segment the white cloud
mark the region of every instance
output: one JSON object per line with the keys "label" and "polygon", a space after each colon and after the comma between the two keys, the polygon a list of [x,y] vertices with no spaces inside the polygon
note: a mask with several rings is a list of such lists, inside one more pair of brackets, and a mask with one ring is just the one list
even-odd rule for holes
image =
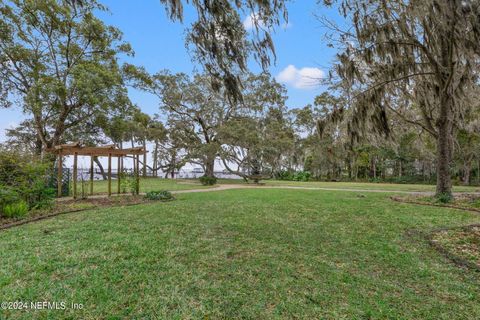
{"label": "white cloud", "polygon": [[[258,27],[263,28],[265,28],[265,25],[262,20],[258,15],[257,13],[252,13],[246,17],[243,22],[243,23],[245,30],[249,31],[255,29],[255,22],[257,23]],[[290,22],[286,22],[281,25],[281,28],[285,30],[290,28],[294,25]]]}
{"label": "white cloud", "polygon": [[310,67],[306,67],[299,69],[293,65],[289,65],[278,74],[276,78],[278,82],[290,85],[296,88],[301,89],[312,89],[316,87],[321,79],[325,76],[325,72],[318,68]]}
{"label": "white cloud", "polygon": [[255,21],[258,25],[258,26],[263,28],[264,26],[263,21],[259,18],[257,13],[252,13],[246,17],[243,22],[244,27],[247,31],[251,30],[255,28]]}
{"label": "white cloud", "polygon": [[287,30],[285,29],[289,29],[293,27],[293,23],[289,22],[284,22],[286,23],[283,23],[281,27],[283,28],[281,29]]}

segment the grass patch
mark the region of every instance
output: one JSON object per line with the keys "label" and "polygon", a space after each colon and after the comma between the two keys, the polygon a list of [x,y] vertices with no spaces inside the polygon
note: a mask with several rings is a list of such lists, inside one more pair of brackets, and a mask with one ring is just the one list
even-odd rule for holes
{"label": "grass patch", "polygon": [[459,268],[434,249],[423,239],[406,236],[411,229],[426,232],[446,226],[455,227],[479,222],[479,217],[464,211],[399,203],[394,203],[384,194],[370,193],[360,197],[354,192],[265,189],[242,189],[217,192],[180,194],[175,202],[143,204],[136,206],[91,210],[58,217],[0,232],[0,295],[3,301],[64,301],[84,304],[83,310],[0,311],[0,318],[13,319],[126,319],[244,318],[257,319],[286,318],[315,319],[480,319],[480,273]]}
{"label": "grass patch", "polygon": [[476,194],[462,193],[460,194],[456,194],[450,201],[446,203],[438,199],[434,196],[413,195],[393,197],[393,200],[404,202],[434,206],[454,208],[459,209],[472,211],[480,213],[480,195]]}
{"label": "grass patch", "polygon": [[480,271],[480,225],[474,225],[460,228],[447,229],[434,232],[431,236],[431,241],[449,257],[461,265],[468,266]]}
{"label": "grass patch", "polygon": [[[435,185],[410,184],[377,183],[361,182],[333,182],[311,181],[306,182],[296,181],[272,180],[261,180],[267,186],[292,186],[299,187],[322,188],[357,190],[397,191],[418,192],[435,192]],[[216,186],[203,186],[198,179],[173,179],[151,178],[140,178],[140,192],[146,192],[158,190],[167,190],[172,191],[211,188]],[[108,185],[106,180],[98,180],[94,182],[94,189],[95,193],[106,194]],[[217,184],[224,184],[254,185],[253,182],[247,183],[242,179],[218,179]],[[453,186],[453,192],[480,192],[480,187],[474,186]],[[116,193],[117,187],[116,180],[112,180],[112,191]]]}
{"label": "grass patch", "polygon": [[76,212],[81,211],[98,208],[105,208],[115,206],[125,206],[143,203],[147,202],[152,199],[147,199],[142,196],[135,196],[124,195],[120,196],[116,196],[101,198],[90,198],[78,200],[64,200],[56,201],[51,207],[42,209],[36,209],[28,212],[28,215],[26,215],[21,218],[8,218],[0,215],[0,228],[20,224],[31,221],[36,221],[44,217],[49,217],[64,213]]}
{"label": "grass patch", "polygon": [[[213,186],[204,186],[196,179],[173,179],[151,178],[140,178],[140,193],[146,193],[151,191],[162,190],[174,191],[181,190],[187,190],[208,188],[215,187]],[[94,194],[106,194],[108,191],[108,181],[104,180],[95,180],[94,183]],[[117,193],[117,180],[112,180],[112,192]],[[88,186],[89,189],[89,183]]]}
{"label": "grass patch", "polygon": [[[358,182],[338,182],[316,181],[309,181],[305,182],[299,181],[271,180],[262,180],[263,183],[268,186],[290,186],[299,187],[322,188],[358,190],[398,191],[417,192],[435,192],[435,185],[417,184],[406,184],[384,183]],[[476,186],[453,186],[453,192],[480,192],[480,187]],[[247,183],[242,179],[218,179],[218,184],[242,184],[251,185],[254,183]]]}
{"label": "grass patch", "polygon": [[[270,180],[266,180],[266,185],[277,186],[295,186],[324,188],[347,189],[362,190],[360,189],[369,190],[394,191],[423,192],[435,192],[435,185],[409,184],[378,183],[358,182],[328,182],[314,181],[304,182],[292,181]],[[474,186],[453,186],[453,192],[475,192],[480,191],[480,187]]]}

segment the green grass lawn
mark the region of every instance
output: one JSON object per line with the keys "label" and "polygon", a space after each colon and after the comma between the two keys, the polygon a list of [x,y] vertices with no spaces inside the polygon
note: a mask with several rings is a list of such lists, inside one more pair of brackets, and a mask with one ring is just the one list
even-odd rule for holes
{"label": "green grass lawn", "polygon": [[[368,190],[403,191],[408,191],[433,192],[436,187],[432,185],[410,184],[369,183],[353,182],[323,182],[313,181],[305,182],[272,180],[264,180],[265,186],[291,186],[300,187],[323,188],[341,189]],[[173,179],[151,178],[140,178],[140,192],[167,190],[171,191],[210,188],[216,186],[204,186],[199,183],[198,179]],[[101,180],[94,181],[94,194],[103,194],[107,193],[108,187],[107,181]],[[480,187],[470,186],[454,186],[454,192],[480,192]],[[218,179],[218,184],[247,184],[241,179]],[[112,192],[117,193],[117,181],[112,179]],[[77,189],[80,194],[81,185],[79,181]],[[87,193],[89,190],[89,185],[87,182],[86,187]]]}
{"label": "green grass lawn", "polygon": [[[292,186],[299,187],[322,188],[340,189],[367,190],[403,191],[416,192],[435,192],[435,185],[417,184],[405,184],[383,183],[355,182],[336,182],[314,181],[303,182],[299,181],[271,180],[260,181],[267,186]],[[480,192],[480,186],[454,186],[453,188],[454,192]],[[246,184],[243,179],[220,179],[217,181],[221,184]]]}
{"label": "green grass lawn", "polygon": [[[379,183],[353,182],[321,182],[315,181],[303,182],[291,181],[269,180],[265,181],[266,185],[277,186],[293,186],[312,187],[327,188],[350,189],[380,190],[391,191],[410,191],[414,192],[417,191],[422,192],[426,191],[431,192],[435,191],[435,185],[411,184],[401,184]],[[454,192],[476,192],[480,191],[480,187],[472,186],[454,186]]]}
{"label": "green grass lawn", "polygon": [[[212,186],[205,186],[201,185],[199,181],[194,179],[174,179],[152,178],[140,178],[140,192],[144,192],[166,190],[172,191],[181,190],[186,190],[207,188]],[[108,181],[104,180],[95,180],[94,183],[94,194],[108,193]],[[112,192],[115,193],[117,192],[117,180],[112,180]],[[89,191],[90,186],[87,182],[86,187],[87,191]],[[77,188],[79,193],[81,187],[79,182]]]}
{"label": "green grass lawn", "polygon": [[480,319],[480,273],[459,268],[429,246],[424,239],[411,231],[426,232],[439,227],[464,225],[479,222],[480,216],[459,210],[394,203],[384,194],[370,193],[361,198],[353,192],[265,189],[243,189],[208,193],[196,193],[177,195],[178,201],[94,210],[60,216],[0,232],[0,301],[63,301],[83,304],[83,310],[17,311],[0,311],[0,319],[181,319],[286,318],[311,319]]}

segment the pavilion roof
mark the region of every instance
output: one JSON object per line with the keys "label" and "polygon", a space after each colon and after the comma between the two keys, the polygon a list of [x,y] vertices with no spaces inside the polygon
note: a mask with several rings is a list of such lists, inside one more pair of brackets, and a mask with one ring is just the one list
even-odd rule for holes
{"label": "pavilion roof", "polygon": [[144,155],[147,151],[142,147],[138,147],[123,149],[116,148],[115,145],[95,146],[97,147],[87,146],[83,146],[78,142],[75,143],[58,145],[52,148],[47,149],[47,151],[58,155],[68,156],[69,155],[92,156],[116,156],[139,155]]}

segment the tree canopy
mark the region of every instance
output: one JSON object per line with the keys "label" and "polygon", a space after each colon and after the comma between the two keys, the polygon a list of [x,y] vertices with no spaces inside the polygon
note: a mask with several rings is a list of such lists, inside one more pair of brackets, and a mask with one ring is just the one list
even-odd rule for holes
{"label": "tree canopy", "polygon": [[360,93],[354,98],[355,117],[353,123],[354,130],[369,119],[374,123],[376,128],[388,134],[389,130],[387,114],[393,113],[408,123],[417,125],[437,139],[437,194],[451,194],[451,182],[450,178],[454,131],[467,111],[472,105],[467,93],[477,85],[478,61],[480,50],[480,36],[479,3],[475,1],[463,1],[459,0],[445,1],[432,0],[424,1],[405,1],[399,0],[377,1],[356,1],[346,0],[341,2],[342,13],[352,24],[352,30],[339,34],[338,41],[343,44],[343,51],[338,56],[337,72],[347,87]]}
{"label": "tree canopy", "polygon": [[61,143],[66,132],[86,123],[94,121],[98,115],[110,112],[113,108],[130,104],[117,60],[117,54],[133,54],[130,46],[122,41],[121,33],[118,29],[106,25],[93,14],[97,10],[104,10],[103,6],[94,1],[85,1],[81,7],[67,6],[65,1],[50,0],[28,1],[0,1],[0,12],[2,16],[0,23],[0,89],[4,98],[3,103],[20,105],[26,114],[30,115],[35,128],[37,137],[43,148],[51,147]]}
{"label": "tree canopy", "polygon": [[[215,161],[227,170],[246,179],[268,178],[299,179],[413,181],[437,181],[437,195],[451,197],[452,180],[472,183],[474,175],[480,180],[478,105],[478,65],[480,49],[480,3],[467,0],[387,1],[353,0],[323,1],[340,10],[349,28],[343,31],[331,21],[322,20],[329,28],[327,35],[338,52],[328,87],[306,106],[287,105],[287,91],[266,70],[276,54],[270,35],[286,15],[285,1],[267,0],[211,0],[205,1],[161,0],[170,19],[183,22],[184,6],[191,6],[197,12],[196,19],[187,28],[187,43],[195,59],[202,67],[191,75],[164,70],[157,72],[129,64],[119,64],[119,57],[134,54],[129,44],[124,42],[120,30],[101,21],[95,14],[107,9],[95,0],[40,0],[36,1],[0,0],[0,101],[3,107],[19,106],[28,117],[18,127],[7,132],[8,148],[27,149],[37,153],[62,143],[80,140],[87,144],[113,143],[121,146],[125,143],[153,147],[150,160],[145,155],[141,161],[144,175],[150,170],[155,176],[160,171],[173,177],[186,163],[200,164],[208,177],[215,175]],[[147,114],[129,100],[127,86],[131,86],[158,96],[160,103],[157,115]],[[250,57],[256,58],[265,71],[256,74],[249,72],[247,66]],[[249,14],[255,26],[252,32],[245,30],[240,19]]]}

